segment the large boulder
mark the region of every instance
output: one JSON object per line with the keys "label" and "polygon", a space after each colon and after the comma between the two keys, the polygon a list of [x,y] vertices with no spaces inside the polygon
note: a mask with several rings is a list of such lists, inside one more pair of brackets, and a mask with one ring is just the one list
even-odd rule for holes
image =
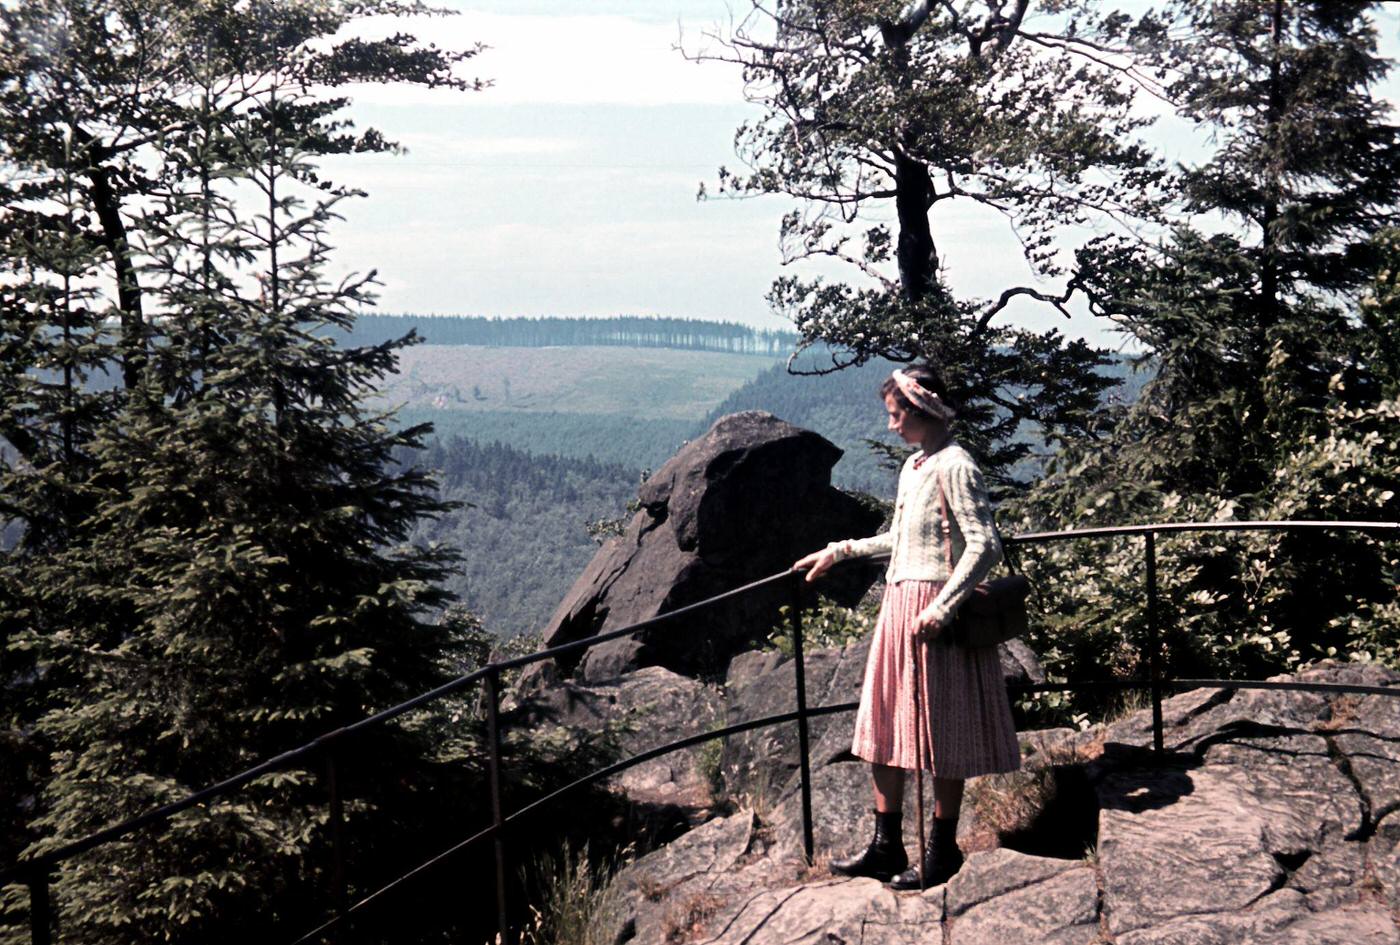
{"label": "large boulder", "polygon": [[[881,513],[831,486],[829,473],[843,451],[825,439],[758,410],[721,417],[706,434],[685,446],[642,485],[638,496],[641,506],[622,536],[607,541],[575,583],[546,626],[544,644],[553,647],[640,622],[787,569],[795,559],[836,539],[873,534],[880,524]],[[581,658],[560,662],[559,669],[589,683],[613,679],[642,666],[659,665],[689,675],[721,675],[733,655],[749,648],[771,630],[779,607],[792,601],[792,587],[777,584],[643,634],[612,640],[589,649]],[[868,566],[847,568],[824,584],[823,592],[844,603],[855,603],[879,572]]]}

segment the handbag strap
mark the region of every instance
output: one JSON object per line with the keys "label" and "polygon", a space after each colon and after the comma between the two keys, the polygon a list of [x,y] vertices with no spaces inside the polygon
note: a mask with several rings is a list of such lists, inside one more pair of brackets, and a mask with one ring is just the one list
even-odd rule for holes
{"label": "handbag strap", "polygon": [[[942,528],[944,535],[950,580],[954,569],[952,554],[952,528],[949,516],[949,508],[942,474],[940,469],[936,474],[938,478],[942,519]],[[1022,573],[1018,564],[1013,559],[1010,547],[1002,537],[993,512],[991,519],[992,528],[1003,551],[1003,559],[1010,574],[1018,574]]]}
{"label": "handbag strap", "polygon": [[[954,567],[952,555],[952,528],[949,516],[949,508],[941,470],[936,473],[938,480],[942,520],[942,527],[945,541],[949,578],[951,582]],[[992,528],[1003,551],[1003,560],[1011,574],[1023,574],[1015,559],[1010,547],[1002,537],[993,512],[992,519]],[[1044,609],[1041,599],[1039,589],[1032,584],[1031,592],[1035,596],[1038,609],[1043,613]]]}
{"label": "handbag strap", "polygon": [[941,469],[935,472],[937,478],[940,496],[941,516],[941,527],[943,532],[948,570],[948,579],[951,583],[954,568],[952,548],[952,528],[949,516],[949,508]]}

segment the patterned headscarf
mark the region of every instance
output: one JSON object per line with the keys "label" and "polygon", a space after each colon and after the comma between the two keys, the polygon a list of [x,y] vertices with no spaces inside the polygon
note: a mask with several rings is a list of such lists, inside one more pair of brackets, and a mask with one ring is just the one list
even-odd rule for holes
{"label": "patterned headscarf", "polygon": [[911,404],[925,413],[945,423],[950,423],[956,416],[956,411],[949,406],[935,393],[926,389],[914,379],[897,368],[892,374],[892,378],[900,391]]}

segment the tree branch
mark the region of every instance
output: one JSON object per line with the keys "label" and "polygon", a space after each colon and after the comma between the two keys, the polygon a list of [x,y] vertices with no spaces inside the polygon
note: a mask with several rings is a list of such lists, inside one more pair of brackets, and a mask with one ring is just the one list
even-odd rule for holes
{"label": "tree branch", "polygon": [[798,357],[814,343],[809,340],[801,342],[787,360],[785,368],[788,374],[796,376],[826,376],[863,362],[858,356],[844,363],[837,360],[837,353],[833,350],[831,355],[832,367],[809,370],[796,370],[794,366]]}
{"label": "tree branch", "polygon": [[1021,296],[1029,297],[1052,305],[1068,319],[1073,317],[1065,306],[1075,293],[1082,288],[1079,275],[1070,279],[1064,292],[1058,296],[1049,294],[1033,288],[1023,286],[1010,288],[1003,291],[998,298],[978,319],[977,326],[979,331],[985,329],[993,317],[1003,310],[1013,298]]}
{"label": "tree branch", "polygon": [[877,281],[888,291],[892,291],[898,287],[898,283],[890,279],[869,262],[844,252],[839,245],[831,246],[818,245],[814,246],[804,246],[800,252],[790,253],[784,250],[782,265],[790,265],[800,260],[823,256],[843,261],[855,267],[868,276]]}
{"label": "tree branch", "polygon": [[1048,48],[1062,50],[1128,77],[1137,86],[1164,103],[1175,105],[1160,83],[1141,71],[1135,61],[1120,63],[1109,60],[1107,55],[1129,55],[1126,51],[1118,50],[1080,38],[1030,32],[1022,30],[1017,33],[1029,42]]}

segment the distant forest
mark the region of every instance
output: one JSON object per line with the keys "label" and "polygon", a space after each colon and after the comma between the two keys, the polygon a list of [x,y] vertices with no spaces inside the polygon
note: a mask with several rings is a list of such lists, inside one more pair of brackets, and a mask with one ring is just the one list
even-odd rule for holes
{"label": "distant forest", "polygon": [[433,436],[444,440],[455,436],[481,443],[498,442],[532,454],[546,454],[616,465],[629,469],[658,468],[687,441],[703,433],[712,422],[658,419],[643,419],[615,414],[582,414],[553,412],[459,411],[406,407],[397,412],[398,422],[405,426],[426,422],[434,424]]}
{"label": "distant forest", "polygon": [[399,458],[437,473],[441,498],[465,504],[460,510],[419,522],[411,538],[416,544],[434,541],[459,547],[463,554],[459,572],[444,583],[497,635],[508,636],[539,630],[598,547],[587,531],[589,521],[620,516],[639,486],[639,470],[613,463],[528,452],[496,442],[480,443],[454,436],[431,440],[425,450]]}
{"label": "distant forest", "polygon": [[799,338],[792,332],[757,329],[734,322],[717,322],[677,318],[624,316],[602,318],[442,316],[360,314],[345,343],[349,345],[370,345],[401,337],[413,329],[429,344],[509,347],[610,346],[637,348],[665,348],[776,356],[792,351]]}

